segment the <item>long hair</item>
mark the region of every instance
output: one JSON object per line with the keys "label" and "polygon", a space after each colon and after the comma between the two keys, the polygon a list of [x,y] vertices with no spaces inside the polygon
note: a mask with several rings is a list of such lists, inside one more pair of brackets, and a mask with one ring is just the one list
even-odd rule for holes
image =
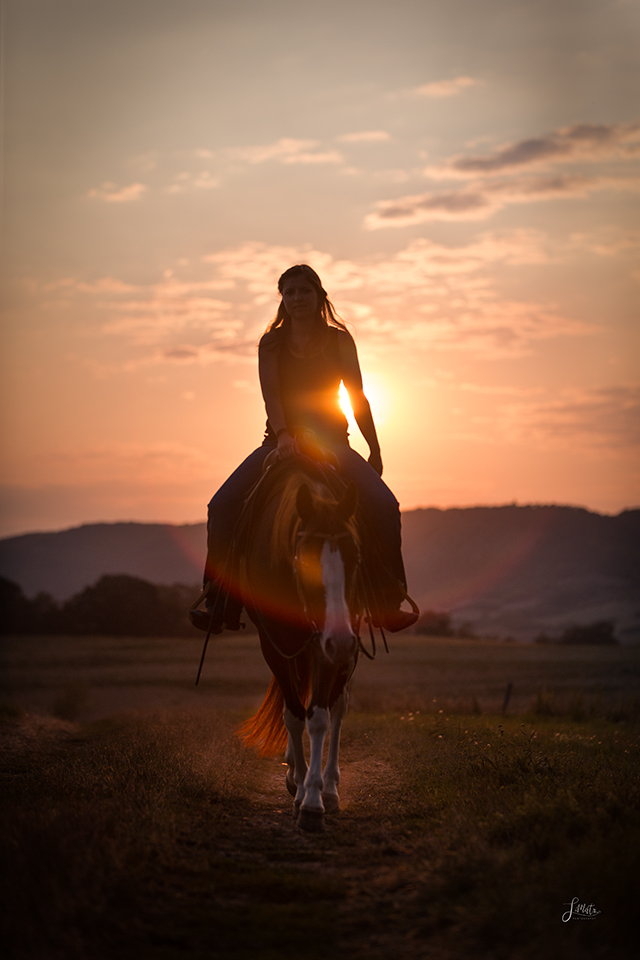
{"label": "long hair", "polygon": [[[325,290],[317,273],[308,264],[299,264],[291,267],[282,274],[278,281],[278,290],[281,295],[288,280],[295,276],[303,276],[316,287],[318,295],[318,305],[317,322],[319,329],[319,339],[324,340],[329,327],[335,327],[348,333],[348,328],[339,317]],[[266,328],[266,334],[278,334],[273,338],[279,342],[281,336],[288,334],[291,324],[291,318],[284,305],[285,301],[281,300],[275,317]]]}

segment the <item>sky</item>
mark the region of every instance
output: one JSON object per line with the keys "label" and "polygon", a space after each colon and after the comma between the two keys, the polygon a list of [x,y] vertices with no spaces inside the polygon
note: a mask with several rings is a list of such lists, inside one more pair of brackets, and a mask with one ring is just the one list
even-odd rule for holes
{"label": "sky", "polygon": [[[612,514],[640,504],[639,356],[640,230],[640,4],[633,0],[299,0],[4,0],[2,121],[3,201],[2,454],[0,536],[115,520],[194,522],[204,520],[207,501],[236,465],[261,442],[265,416],[257,378],[257,340],[277,309],[277,278],[291,263],[308,262],[318,271],[336,309],[354,334],[382,448],[384,477],[404,508],[562,502]],[[367,454],[355,427],[351,443]]]}

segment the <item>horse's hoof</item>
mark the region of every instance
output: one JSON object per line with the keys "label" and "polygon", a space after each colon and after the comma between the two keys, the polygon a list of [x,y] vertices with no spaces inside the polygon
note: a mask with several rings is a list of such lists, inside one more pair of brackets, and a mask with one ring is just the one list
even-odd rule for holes
{"label": "horse's hoof", "polygon": [[308,832],[319,833],[325,831],[324,819],[324,815],[323,811],[307,810],[301,807],[299,817],[297,823],[300,828]]}
{"label": "horse's hoof", "polygon": [[298,803],[294,803],[294,805],[292,815],[293,820],[297,822],[300,814],[300,802],[296,802]]}
{"label": "horse's hoof", "polygon": [[322,799],[326,815],[327,814],[337,814],[339,811],[339,797],[334,794],[322,794]]}
{"label": "horse's hoof", "polygon": [[295,797],[297,793],[297,788],[295,783],[293,779],[291,778],[289,773],[287,773],[286,778],[286,786],[288,791],[291,796]]}

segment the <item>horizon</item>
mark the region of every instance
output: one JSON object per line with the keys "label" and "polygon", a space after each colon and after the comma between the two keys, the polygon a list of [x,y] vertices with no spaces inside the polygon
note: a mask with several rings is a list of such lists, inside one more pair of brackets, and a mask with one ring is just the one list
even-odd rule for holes
{"label": "horizon", "polygon": [[[442,512],[457,510],[492,509],[499,509],[516,508],[520,509],[535,508],[543,509],[548,508],[578,510],[599,516],[614,518],[626,513],[634,512],[640,510],[640,505],[627,507],[613,513],[595,510],[579,504],[559,503],[525,503],[512,502],[508,503],[455,505],[444,506],[436,505],[424,505],[408,508],[401,508],[401,515],[422,511],[435,510]],[[201,525],[206,526],[206,520],[186,521],[174,521],[122,519],[118,520],[90,520],[60,528],[55,528],[28,530],[7,534],[0,534],[0,541],[34,535],[63,533],[84,527],[127,525],[180,527]]]}
{"label": "horizon", "polygon": [[[257,340],[277,310],[277,277],[293,263],[307,262],[317,270],[335,307],[354,334],[382,449],[384,478],[405,510],[513,503],[581,503],[590,511],[615,516],[640,500],[640,327],[640,230],[640,79],[637,6],[612,0],[569,0],[561,6],[508,0],[354,0],[326,0],[320,18],[310,4],[248,0],[113,0],[107,5],[77,0],[4,3],[4,201],[3,448],[0,478],[0,536],[7,537],[99,522],[202,523],[210,497],[262,439],[265,417],[257,376]],[[352,425],[352,446],[366,456],[366,446]]]}

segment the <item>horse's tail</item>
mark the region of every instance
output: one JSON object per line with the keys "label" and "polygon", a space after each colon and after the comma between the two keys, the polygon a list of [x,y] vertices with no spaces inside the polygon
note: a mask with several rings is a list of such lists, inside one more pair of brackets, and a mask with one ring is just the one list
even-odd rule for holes
{"label": "horse's tail", "polygon": [[276,680],[272,678],[265,699],[255,715],[243,723],[238,730],[238,734],[246,747],[255,748],[260,756],[271,756],[284,753],[287,743],[287,732],[283,721],[284,698],[279,685]]}
{"label": "horse's tail", "polygon": [[[286,749],[288,736],[283,717],[284,707],[284,698],[280,686],[273,676],[263,702],[257,712],[240,726],[237,732],[245,746],[256,750],[260,756],[274,756],[283,754]],[[299,696],[302,703],[306,705],[310,690],[310,673],[309,664],[305,662],[299,678]],[[300,658],[306,661],[306,657]]]}

